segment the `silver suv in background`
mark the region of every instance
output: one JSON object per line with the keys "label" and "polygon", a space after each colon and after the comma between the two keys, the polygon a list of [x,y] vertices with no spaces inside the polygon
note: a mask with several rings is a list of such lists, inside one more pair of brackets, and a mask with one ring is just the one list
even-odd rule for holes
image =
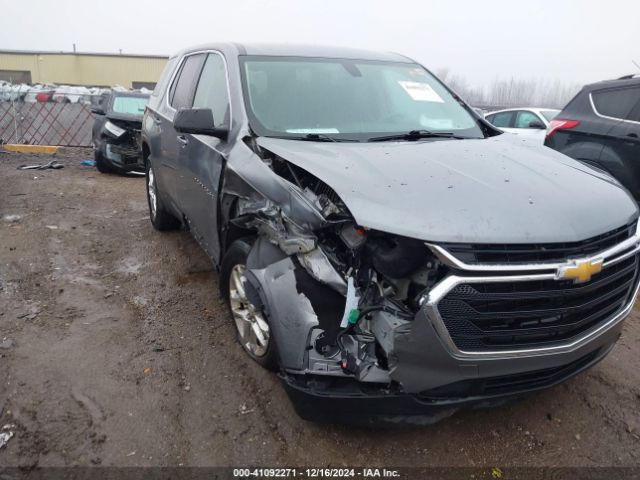
{"label": "silver suv in background", "polygon": [[185,50],[171,57],[144,114],[142,137],[151,223],[159,230],[187,227],[219,270],[220,289],[231,310],[240,343],[250,358],[267,368],[278,371],[299,414],[306,418],[353,422],[432,422],[467,404],[488,404],[557,384],[598,362],[612,349],[638,289],[638,207],[613,178],[540,145],[527,145],[493,127],[421,65],[401,55],[338,48],[213,44]]}

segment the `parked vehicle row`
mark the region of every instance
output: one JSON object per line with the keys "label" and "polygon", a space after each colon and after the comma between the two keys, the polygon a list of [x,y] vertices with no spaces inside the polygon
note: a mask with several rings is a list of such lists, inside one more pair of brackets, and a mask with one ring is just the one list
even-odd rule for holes
{"label": "parked vehicle row", "polygon": [[[112,88],[94,87],[76,86],[49,84],[13,84],[8,82],[0,81],[0,102],[21,101],[27,103],[77,103],[89,105],[94,105],[99,97],[112,91],[128,91],[123,87],[116,86]],[[150,90],[140,89],[142,93],[150,94]]]}
{"label": "parked vehicle row", "polygon": [[[558,384],[597,363],[613,348],[638,291],[639,214],[636,202],[608,173],[543,146],[527,143],[491,125],[419,63],[400,55],[337,48],[214,44],[182,51],[170,58],[144,113],[141,141],[151,223],[158,230],[187,227],[219,271],[221,291],[232,313],[239,342],[249,356],[264,367],[278,371],[299,414],[306,418],[354,422],[431,422],[469,404],[490,404]],[[558,122],[583,119],[562,114],[550,124],[551,139],[575,130],[579,125],[565,128]],[[536,121],[549,122],[544,112],[534,110],[522,124],[542,132]],[[631,123],[632,109],[618,122]],[[600,115],[611,116],[595,99]],[[521,112],[510,113],[516,125]]]}

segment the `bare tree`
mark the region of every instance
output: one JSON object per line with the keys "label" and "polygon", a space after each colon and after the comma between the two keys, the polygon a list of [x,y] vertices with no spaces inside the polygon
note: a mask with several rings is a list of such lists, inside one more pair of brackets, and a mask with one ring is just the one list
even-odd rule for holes
{"label": "bare tree", "polygon": [[463,76],[452,72],[447,68],[443,68],[436,72],[437,76],[446,84],[468,102],[473,105],[488,108],[505,108],[519,106],[534,106],[550,108],[562,108],[580,89],[580,84],[563,82],[557,79],[553,80],[540,79],[496,78],[485,88],[472,86]]}

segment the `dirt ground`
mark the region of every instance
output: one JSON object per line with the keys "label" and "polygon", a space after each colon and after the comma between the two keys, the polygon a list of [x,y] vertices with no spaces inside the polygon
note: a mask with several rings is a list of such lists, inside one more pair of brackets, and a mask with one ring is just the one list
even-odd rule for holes
{"label": "dirt ground", "polygon": [[93,167],[80,167],[80,159],[92,158],[89,150],[58,154],[55,158],[66,165],[63,170],[17,171],[17,164],[49,162],[49,156],[0,153],[0,426],[10,424],[14,435],[0,451],[0,466],[178,466],[387,466],[640,466],[640,313],[635,309],[616,348],[602,363],[566,383],[519,402],[493,409],[463,411],[433,426],[395,430],[378,430],[308,423],[297,417],[277,377],[252,363],[237,344],[229,314],[218,295],[217,276],[203,252],[187,232],[157,233],[149,223],[143,178],[99,174]]}

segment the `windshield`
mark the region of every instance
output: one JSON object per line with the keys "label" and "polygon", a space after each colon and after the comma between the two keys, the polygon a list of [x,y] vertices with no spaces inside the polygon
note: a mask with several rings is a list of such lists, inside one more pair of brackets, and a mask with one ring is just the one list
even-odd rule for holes
{"label": "windshield", "polygon": [[145,107],[149,100],[149,97],[138,97],[120,96],[116,96],[114,99],[112,108],[113,112],[118,113],[134,115],[143,115]]}
{"label": "windshield", "polygon": [[339,139],[366,140],[375,136],[399,134],[419,130],[453,133],[457,136],[482,139],[483,135],[475,119],[452,95],[446,88],[421,66],[409,63],[367,61],[336,59],[319,59],[303,57],[275,57],[243,56],[241,60],[246,105],[252,128],[258,135],[297,138],[310,134]]}
{"label": "windshield", "polygon": [[543,115],[549,123],[552,120],[558,115],[560,111],[558,110],[541,110],[542,115]]}

